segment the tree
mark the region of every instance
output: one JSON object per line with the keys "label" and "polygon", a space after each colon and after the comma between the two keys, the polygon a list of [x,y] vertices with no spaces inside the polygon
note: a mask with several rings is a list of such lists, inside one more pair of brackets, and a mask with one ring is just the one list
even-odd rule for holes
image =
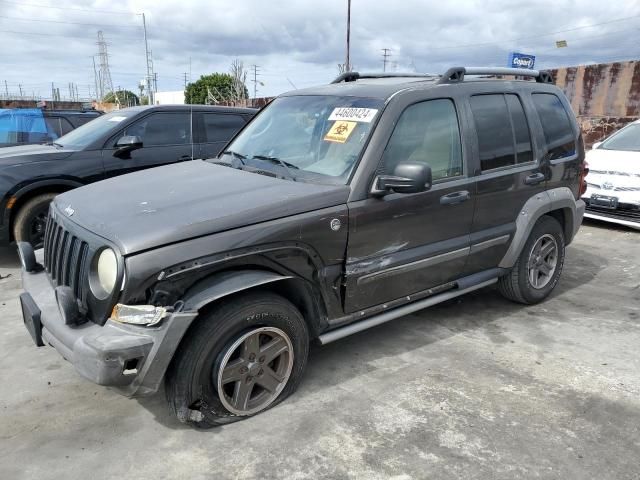
{"label": "tree", "polygon": [[119,90],[117,91],[108,93],[102,100],[103,102],[108,103],[118,103],[124,107],[129,106],[140,105],[140,101],[137,95],[132,92],[128,90]]}
{"label": "tree", "polygon": [[[213,104],[222,102],[237,101],[238,99],[236,93],[238,91],[236,79],[232,75],[224,73],[214,73],[209,75],[203,75],[195,82],[188,84],[185,91],[185,97],[186,103],[193,104]],[[242,89],[246,99],[248,96],[248,91],[243,82]]]}

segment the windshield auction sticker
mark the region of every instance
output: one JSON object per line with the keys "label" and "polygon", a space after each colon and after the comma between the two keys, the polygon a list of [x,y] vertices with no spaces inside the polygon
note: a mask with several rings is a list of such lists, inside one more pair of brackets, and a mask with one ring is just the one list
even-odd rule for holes
{"label": "windshield auction sticker", "polygon": [[107,121],[114,122],[120,122],[126,119],[128,117],[122,116],[113,116]]}
{"label": "windshield auction sticker", "polygon": [[352,132],[356,127],[357,123],[353,121],[336,121],[331,127],[328,133],[325,135],[324,140],[327,141],[341,143],[345,143],[348,139]]}
{"label": "windshield auction sticker", "polygon": [[378,111],[377,109],[348,107],[339,107],[334,109],[328,119],[328,120],[333,121],[343,120],[344,121],[351,121],[369,123],[373,120]]}

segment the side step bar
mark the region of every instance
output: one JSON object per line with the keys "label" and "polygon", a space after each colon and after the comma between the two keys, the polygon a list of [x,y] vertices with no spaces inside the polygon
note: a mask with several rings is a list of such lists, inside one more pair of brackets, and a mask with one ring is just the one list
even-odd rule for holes
{"label": "side step bar", "polygon": [[361,321],[350,324],[330,331],[319,336],[318,338],[321,344],[324,345],[348,336],[382,324],[395,319],[426,308],[451,299],[496,283],[499,278],[495,277],[470,286],[462,289],[450,290],[434,296],[380,314]]}

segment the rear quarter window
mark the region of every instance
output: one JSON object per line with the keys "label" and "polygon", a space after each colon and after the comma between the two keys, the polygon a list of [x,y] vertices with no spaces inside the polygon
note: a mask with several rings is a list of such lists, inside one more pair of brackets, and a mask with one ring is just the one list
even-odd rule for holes
{"label": "rear quarter window", "polygon": [[549,159],[553,160],[573,156],[576,152],[575,136],[569,114],[565,109],[561,101],[555,94],[549,93],[533,93],[532,98],[542,126],[547,146],[548,154]]}

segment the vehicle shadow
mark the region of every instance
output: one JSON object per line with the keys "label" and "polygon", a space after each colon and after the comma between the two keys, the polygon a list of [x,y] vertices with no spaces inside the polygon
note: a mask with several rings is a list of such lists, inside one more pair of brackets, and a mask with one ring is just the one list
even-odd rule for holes
{"label": "vehicle shadow", "polygon": [[[531,317],[535,319],[533,308],[504,300],[495,286],[483,289],[392,321],[324,346],[312,344],[306,373],[299,389],[287,402],[294,404],[318,392],[322,392],[340,385],[356,377],[373,373],[383,367],[387,359],[411,352],[467,331],[479,330],[495,343],[510,342],[496,322],[515,313],[530,310]],[[564,272],[559,284],[551,298],[563,295],[594,280],[607,265],[606,258],[570,245],[568,249]],[[190,428],[182,424],[170,414],[164,396],[164,391],[153,396],[137,399],[141,406],[149,410],[158,422],[167,427],[175,429]],[[224,427],[206,431],[222,431]]]}
{"label": "vehicle shadow", "polygon": [[20,262],[17,251],[14,245],[10,245],[12,246],[0,247],[0,269],[7,268],[7,269],[20,268]]}
{"label": "vehicle shadow", "polygon": [[627,226],[601,220],[588,218],[584,218],[582,224],[590,227],[597,228],[601,230],[610,230],[620,232],[629,232],[640,233],[640,230]]}

